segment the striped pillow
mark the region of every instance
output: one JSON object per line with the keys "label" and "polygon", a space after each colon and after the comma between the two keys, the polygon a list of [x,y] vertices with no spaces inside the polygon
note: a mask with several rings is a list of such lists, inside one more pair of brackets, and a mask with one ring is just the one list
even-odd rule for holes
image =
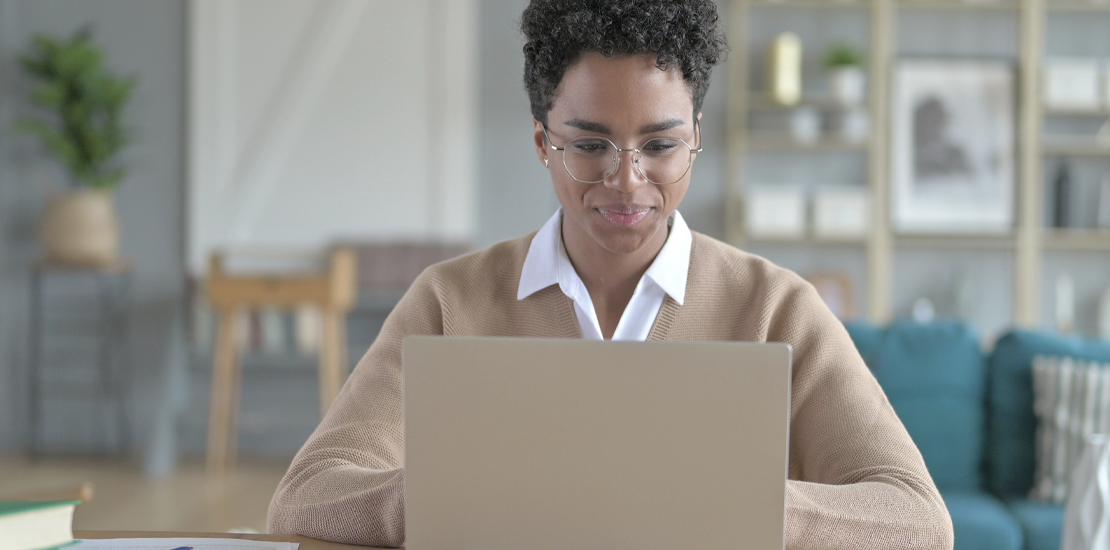
{"label": "striped pillow", "polygon": [[1036,445],[1036,475],[1030,499],[1064,503],[1068,495],[1068,481],[1088,436],[1094,434],[1110,433],[1110,364],[1100,364],[1069,357],[1036,356],[1033,363],[1034,412],[1038,421]]}

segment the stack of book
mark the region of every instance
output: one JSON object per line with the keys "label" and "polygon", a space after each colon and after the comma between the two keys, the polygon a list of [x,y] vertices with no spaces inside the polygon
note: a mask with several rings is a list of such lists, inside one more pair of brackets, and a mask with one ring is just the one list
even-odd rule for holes
{"label": "stack of book", "polygon": [[0,550],[53,550],[73,543],[72,524],[74,510],[80,501],[39,502],[0,502]]}

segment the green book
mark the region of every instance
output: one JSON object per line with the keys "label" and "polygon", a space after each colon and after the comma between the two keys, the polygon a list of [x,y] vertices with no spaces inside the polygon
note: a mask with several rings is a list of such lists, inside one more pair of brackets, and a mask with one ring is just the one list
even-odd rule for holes
{"label": "green book", "polygon": [[0,550],[50,550],[70,544],[74,541],[72,533],[72,523],[74,510],[79,501],[33,502],[0,502]]}

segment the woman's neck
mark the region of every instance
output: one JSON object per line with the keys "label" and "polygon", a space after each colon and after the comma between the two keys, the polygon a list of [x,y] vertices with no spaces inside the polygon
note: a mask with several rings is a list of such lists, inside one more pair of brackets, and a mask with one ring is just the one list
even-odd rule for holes
{"label": "woman's neck", "polygon": [[645,245],[630,253],[615,253],[604,248],[584,232],[563,221],[562,228],[562,240],[568,256],[576,272],[588,291],[594,306],[604,338],[610,339],[640,280],[661,250],[667,239],[668,231],[665,227],[655,233]]}

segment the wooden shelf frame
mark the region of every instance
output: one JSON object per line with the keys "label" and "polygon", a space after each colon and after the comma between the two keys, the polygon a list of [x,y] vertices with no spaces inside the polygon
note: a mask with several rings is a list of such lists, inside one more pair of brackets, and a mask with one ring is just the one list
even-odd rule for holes
{"label": "wooden shelf frame", "polygon": [[1082,1],[1054,2],[1050,1],[1045,5],[1047,12],[1105,12],[1110,13],[1110,3],[1080,2]]}
{"label": "wooden shelf frame", "polygon": [[921,234],[901,234],[894,237],[897,247],[907,248],[960,249],[1002,250],[1015,250],[1017,243],[1015,235],[1000,235],[996,236],[988,235],[942,234],[933,235]]}
{"label": "wooden shelf frame", "polygon": [[873,2],[870,0],[752,0],[748,3],[751,8],[772,8],[805,9],[833,10],[852,9],[857,10],[868,9]]}
{"label": "wooden shelf frame", "polygon": [[1059,251],[1065,250],[1072,251],[1087,251],[1110,252],[1110,229],[1071,229],[1045,228],[1044,248],[1048,250]]}
{"label": "wooden shelf frame", "polygon": [[870,140],[856,142],[845,139],[833,134],[824,133],[812,142],[801,141],[786,133],[772,132],[748,132],[747,148],[749,151],[772,152],[814,152],[837,153],[868,152],[870,145]]}
{"label": "wooden shelf frame", "polygon": [[758,246],[838,246],[857,247],[866,246],[867,242],[867,237],[843,237],[819,236],[810,234],[799,237],[758,237],[750,236],[746,239],[748,244]]}
{"label": "wooden shelf frame", "polygon": [[1078,156],[1097,157],[1104,156],[1110,159],[1110,144],[1103,143],[1096,139],[1092,138],[1088,139],[1070,139],[1066,140],[1058,139],[1046,139],[1042,141],[1041,150],[1041,154],[1052,156]]}
{"label": "wooden shelf frame", "polygon": [[982,0],[978,1],[958,0],[900,0],[897,5],[900,9],[944,10],[979,11],[1014,11],[1020,9],[1020,3],[1013,0]]}
{"label": "wooden shelf frame", "polygon": [[[771,7],[832,9],[847,7],[866,9],[869,22],[868,108],[872,134],[863,149],[867,154],[868,185],[872,195],[871,231],[862,243],[866,251],[866,317],[880,324],[892,318],[892,268],[895,249],[932,248],[1011,251],[1013,258],[1013,323],[1029,327],[1039,322],[1043,257],[1046,251],[1064,250],[1097,253],[1110,252],[1110,230],[1058,230],[1044,226],[1042,202],[1045,190],[1043,168],[1045,155],[1110,157],[1110,149],[1093,138],[1082,142],[1052,143],[1042,134],[1045,117],[1070,116],[1110,117],[1110,109],[1084,110],[1048,109],[1041,104],[1046,20],[1050,13],[1069,11],[1110,12],[1110,0],[1105,4],[1072,0],[1066,3],[1047,0],[1004,0],[973,2],[962,0],[870,0],[866,2],[730,0],[729,37],[734,49],[728,64],[732,92],[729,98],[726,237],[734,245],[792,246],[828,244],[811,236],[797,239],[756,239],[745,236],[743,225],[744,168],[746,152],[785,150],[810,153],[836,150],[825,141],[813,146],[788,146],[747,129],[749,113],[777,109],[748,86],[748,30],[752,9]],[[929,9],[1016,10],[1019,19],[1017,150],[1015,198],[1016,216],[1012,235],[899,235],[893,231],[890,216],[890,152],[891,118],[889,114],[896,51],[894,47],[899,10],[925,10]],[[805,99],[802,103],[820,108],[833,106],[833,101],[818,97]]]}

